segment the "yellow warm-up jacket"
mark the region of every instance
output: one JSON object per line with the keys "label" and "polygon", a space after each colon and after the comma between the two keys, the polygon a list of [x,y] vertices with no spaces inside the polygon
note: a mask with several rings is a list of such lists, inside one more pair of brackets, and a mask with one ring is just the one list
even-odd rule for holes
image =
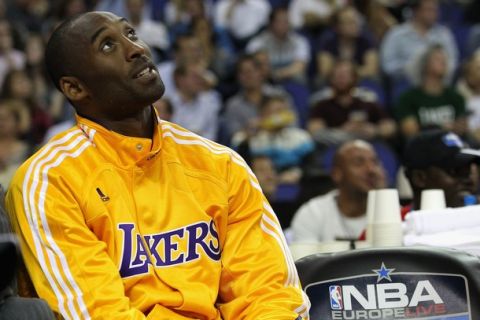
{"label": "yellow warm-up jacket", "polygon": [[19,234],[25,263],[38,295],[46,300],[52,308],[66,319],[253,319],[308,319],[308,300],[302,292],[296,270],[277,219],[263,195],[255,177],[242,159],[232,150],[196,135],[178,126],[158,119],[152,139],[129,137],[118,134],[84,118],[77,117],[78,125],[54,138],[21,166],[11,184],[6,200],[7,208],[15,230]]}

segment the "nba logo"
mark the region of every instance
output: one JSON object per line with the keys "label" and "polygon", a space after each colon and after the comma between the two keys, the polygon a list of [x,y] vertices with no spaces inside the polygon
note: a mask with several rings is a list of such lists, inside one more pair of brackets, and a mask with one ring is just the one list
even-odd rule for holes
{"label": "nba logo", "polygon": [[333,286],[329,286],[330,299],[331,309],[334,310],[341,310],[343,309],[342,290],[340,286],[336,285],[331,285]]}

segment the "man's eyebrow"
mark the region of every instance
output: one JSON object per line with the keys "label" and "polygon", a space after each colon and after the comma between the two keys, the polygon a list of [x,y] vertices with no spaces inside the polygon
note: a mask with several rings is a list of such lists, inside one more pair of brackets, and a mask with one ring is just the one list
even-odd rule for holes
{"label": "man's eyebrow", "polygon": [[[90,43],[91,42],[93,44],[102,32],[108,28],[106,27],[105,26],[100,28],[92,35]],[[117,22],[128,22],[128,20],[127,19],[122,17],[123,18],[118,19]]]}

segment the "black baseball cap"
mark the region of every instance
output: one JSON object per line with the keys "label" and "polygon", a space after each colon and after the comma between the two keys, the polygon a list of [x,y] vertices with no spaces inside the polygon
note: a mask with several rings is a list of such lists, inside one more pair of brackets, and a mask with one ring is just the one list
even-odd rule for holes
{"label": "black baseball cap", "polygon": [[432,130],[419,133],[408,142],[404,151],[404,166],[408,169],[425,169],[431,166],[443,168],[453,168],[463,166],[473,162],[480,162],[480,150],[469,148],[456,133],[440,130]]}

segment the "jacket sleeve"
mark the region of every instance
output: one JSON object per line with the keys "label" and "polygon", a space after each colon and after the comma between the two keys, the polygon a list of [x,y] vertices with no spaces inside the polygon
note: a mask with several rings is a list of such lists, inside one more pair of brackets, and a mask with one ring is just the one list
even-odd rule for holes
{"label": "jacket sleeve", "polygon": [[295,266],[277,218],[263,195],[257,180],[246,164],[238,155],[234,154],[228,171],[229,199],[229,211],[226,240],[222,249],[222,263],[223,267],[220,288],[220,310],[224,320],[239,319],[273,319],[280,320],[307,319],[309,306],[308,298],[302,291]]}
{"label": "jacket sleeve", "polygon": [[22,175],[13,181],[7,194],[6,205],[14,229],[19,236],[25,263],[38,296],[46,300],[51,308],[65,319],[109,319],[124,320],[157,319],[165,317],[169,319],[185,319],[158,305],[153,308],[149,315],[145,315],[141,310],[131,308],[129,299],[125,294],[122,280],[115,264],[107,253],[106,244],[98,239],[87,226],[80,208],[69,188],[56,182],[54,177],[49,177],[47,186],[44,180],[24,179]]}

